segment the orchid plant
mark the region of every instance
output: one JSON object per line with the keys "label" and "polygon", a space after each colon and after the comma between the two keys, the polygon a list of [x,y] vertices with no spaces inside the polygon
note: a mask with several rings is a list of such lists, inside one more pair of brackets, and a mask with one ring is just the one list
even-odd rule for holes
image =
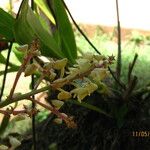
{"label": "orchid plant", "polygon": [[[0,104],[0,108],[5,107],[6,109],[0,109],[0,113],[2,113],[5,115],[17,115],[21,113],[27,113],[30,117],[34,114],[39,112],[35,109],[29,109],[25,106],[23,110],[16,110],[16,106],[6,108],[8,105],[25,99],[31,101],[44,107],[50,111],[58,117],[53,121],[60,123],[63,121],[68,125],[66,126],[74,128],[78,125],[74,122],[73,118],[63,113],[59,112],[59,110],[67,100],[76,99],[81,103],[86,97],[90,95],[94,92],[97,91],[105,94],[109,92],[109,87],[108,89],[107,85],[102,81],[109,76],[109,73],[107,67],[115,61],[113,56],[106,57],[101,55],[95,55],[91,53],[87,53],[77,58],[76,62],[72,67],[68,63],[68,59],[64,58],[59,60],[52,58],[49,59],[49,62],[44,62],[40,57],[39,43],[38,40],[34,40],[30,45],[24,45],[17,48],[20,51],[25,54],[21,66],[17,73],[13,86],[6,100],[3,100]],[[23,94],[19,93],[19,94],[15,92],[16,85],[22,73],[24,73],[24,76],[29,76],[33,74],[38,74],[39,76],[34,88],[31,92]],[[51,103],[48,105],[46,105],[37,100],[32,98],[34,97],[30,97],[38,93],[43,92],[52,88],[54,93],[56,90],[58,94],[55,99],[50,100]],[[46,86],[40,89],[40,84],[44,79],[48,82]],[[67,85],[71,85],[70,89],[66,91],[64,87]],[[33,59],[32,63],[29,62]],[[107,90],[102,90],[105,88]]]}

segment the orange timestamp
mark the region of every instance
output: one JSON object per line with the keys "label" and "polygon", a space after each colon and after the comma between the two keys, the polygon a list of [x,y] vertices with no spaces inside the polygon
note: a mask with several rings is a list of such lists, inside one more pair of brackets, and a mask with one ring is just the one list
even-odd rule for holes
{"label": "orange timestamp", "polygon": [[132,136],[135,137],[150,137],[150,131],[132,131]]}

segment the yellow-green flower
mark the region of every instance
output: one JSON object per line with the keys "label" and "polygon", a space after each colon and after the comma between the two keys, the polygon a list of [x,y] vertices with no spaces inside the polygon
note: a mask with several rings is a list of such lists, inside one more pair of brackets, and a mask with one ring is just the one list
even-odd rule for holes
{"label": "yellow-green flower", "polygon": [[59,109],[59,108],[63,106],[64,102],[59,100],[51,100],[52,104]]}
{"label": "yellow-green flower", "polygon": [[61,100],[66,100],[72,97],[70,93],[66,91],[61,91],[57,96],[58,99]]}
{"label": "yellow-green flower", "polygon": [[53,67],[55,69],[60,70],[65,67],[68,61],[67,57],[66,59],[65,57],[64,59],[58,60],[54,62]]}
{"label": "yellow-green flower", "polygon": [[37,70],[38,66],[34,63],[30,64],[28,64],[24,72],[25,74],[24,75],[25,77],[31,75]]}
{"label": "yellow-green flower", "polygon": [[95,81],[98,82],[104,79],[108,76],[108,72],[107,69],[103,68],[96,68],[90,73],[90,77]]}
{"label": "yellow-green flower", "polygon": [[98,87],[97,85],[91,82],[87,83],[84,87],[79,87],[72,90],[71,93],[75,95],[73,96],[74,98],[77,97],[78,101],[81,102],[81,100],[82,100],[87,96],[94,92]]}
{"label": "yellow-green flower", "polygon": [[74,98],[77,97],[77,98],[80,103],[82,99],[83,100],[88,94],[88,93],[87,89],[80,87],[75,89],[74,89],[70,92],[75,95],[73,96]]}

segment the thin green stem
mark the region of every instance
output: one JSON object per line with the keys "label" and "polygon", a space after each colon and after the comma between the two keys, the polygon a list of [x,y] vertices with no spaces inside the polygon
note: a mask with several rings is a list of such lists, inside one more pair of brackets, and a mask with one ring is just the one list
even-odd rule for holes
{"label": "thin green stem", "polygon": [[135,54],[132,64],[129,65],[128,78],[128,83],[130,83],[132,72],[135,65],[136,61],[138,57],[138,54]]}
{"label": "thin green stem", "polygon": [[116,70],[116,74],[118,81],[120,81],[121,71],[122,63],[121,58],[122,60],[121,51],[121,28],[120,24],[119,11],[118,0],[116,0],[116,5],[117,19],[117,24],[118,38],[118,50],[117,63]]}
{"label": "thin green stem", "polygon": [[4,73],[2,84],[0,96],[0,102],[1,100],[1,99],[3,95],[5,87],[5,86],[7,75],[9,63],[11,51],[13,44],[13,42],[11,42],[9,47],[7,56],[5,68]]}
{"label": "thin green stem", "polygon": [[111,115],[107,113],[103,110],[93,105],[83,102],[80,103],[80,102],[74,100],[70,100],[67,102],[71,102],[70,103],[78,105],[89,109],[97,112],[103,114],[108,117],[112,118],[112,116]]}
{"label": "thin green stem", "polygon": [[20,77],[26,66],[29,61],[31,60],[32,56],[26,56],[24,59],[24,61],[22,65],[20,67],[18,71],[14,81],[13,86],[11,89],[9,96],[9,100],[10,99],[12,98],[16,87]]}
{"label": "thin green stem", "polygon": [[46,91],[52,86],[50,85],[48,86],[47,86],[37,90],[34,90],[25,94],[20,95],[16,97],[15,96],[15,100],[14,98],[10,99],[9,98],[1,102],[0,103],[0,108],[4,107],[15,102],[17,102],[28,98],[33,95]]}

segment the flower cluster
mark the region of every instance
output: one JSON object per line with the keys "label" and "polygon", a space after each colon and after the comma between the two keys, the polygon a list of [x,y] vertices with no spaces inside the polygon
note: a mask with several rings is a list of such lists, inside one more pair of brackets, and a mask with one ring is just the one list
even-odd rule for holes
{"label": "flower cluster", "polygon": [[[68,117],[66,114],[58,113],[58,111],[63,105],[66,100],[78,98],[76,99],[81,103],[83,99],[87,98],[86,97],[91,95],[94,91],[98,91],[106,94],[108,90],[107,86],[103,81],[109,76],[108,67],[108,66],[112,64],[114,60],[114,56],[104,57],[106,56],[100,55],[95,55],[91,53],[88,53],[84,54],[77,59],[75,64],[72,66],[69,65],[68,60],[69,59],[65,58],[58,60],[51,58],[48,62],[44,62],[39,58],[40,53],[36,50],[31,52],[28,47],[27,45],[26,45],[19,48],[17,49],[21,51],[26,51],[28,55],[32,54],[32,55],[34,60],[32,64],[27,64],[24,71],[26,77],[27,76],[28,76],[35,73],[36,72],[40,75],[39,79],[38,79],[34,89],[37,89],[41,82],[44,80],[48,81],[48,83],[53,90],[57,91],[58,94],[55,99],[50,100],[50,109],[54,111],[54,113],[59,117],[54,120],[55,122],[60,123],[61,123],[63,119],[68,125],[69,126],[75,126],[75,125],[72,120],[72,118]],[[68,85],[72,85],[66,91],[65,87]],[[42,61],[42,64],[38,61],[37,60]],[[36,57],[38,57],[38,59],[34,59]]]}

